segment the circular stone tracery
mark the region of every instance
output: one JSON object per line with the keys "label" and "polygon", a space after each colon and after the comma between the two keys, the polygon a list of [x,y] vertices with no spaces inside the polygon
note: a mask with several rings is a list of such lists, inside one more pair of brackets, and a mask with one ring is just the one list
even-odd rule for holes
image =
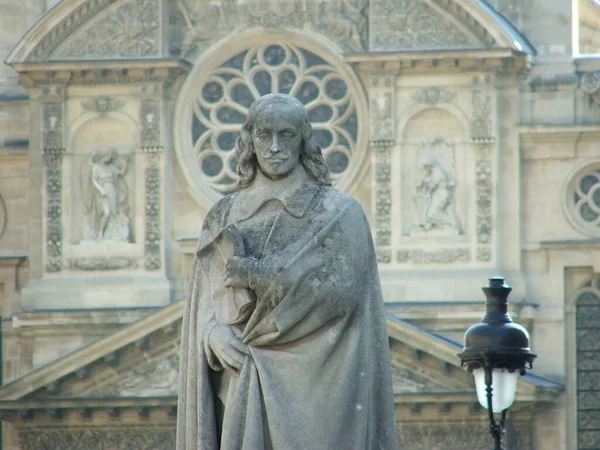
{"label": "circular stone tracery", "polygon": [[179,101],[188,105],[180,110],[187,111],[179,119],[191,121],[191,129],[181,126],[177,151],[182,153],[193,178],[221,193],[227,193],[235,189],[236,172],[235,141],[247,115],[248,109],[254,100],[267,93],[283,93],[297,97],[306,107],[312,124],[314,137],[322,149],[325,158],[331,170],[334,183],[345,177],[357,162],[355,158],[358,132],[358,122],[356,104],[346,77],[329,62],[311,51],[289,43],[256,45],[238,53],[212,71],[200,73],[192,81],[192,89],[187,92],[183,91]]}
{"label": "circular stone tracery", "polygon": [[598,162],[587,166],[577,171],[567,184],[565,195],[566,214],[572,224],[585,233],[594,236],[600,236],[600,162]]}

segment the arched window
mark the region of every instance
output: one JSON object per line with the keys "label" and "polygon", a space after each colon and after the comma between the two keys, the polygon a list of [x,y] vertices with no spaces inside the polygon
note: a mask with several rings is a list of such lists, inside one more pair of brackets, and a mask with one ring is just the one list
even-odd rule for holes
{"label": "arched window", "polygon": [[576,332],[577,374],[576,388],[577,397],[577,427],[578,449],[585,449],[600,448],[600,275],[596,275],[581,286],[576,295]]}
{"label": "arched window", "polygon": [[225,194],[235,189],[236,171],[237,162],[234,155],[235,141],[252,102],[261,96],[270,93],[284,93],[297,97],[307,108],[315,137],[331,170],[334,184],[348,175],[359,162],[356,157],[359,128],[355,81],[339,70],[339,63],[328,61],[326,55],[316,53],[297,44],[277,42],[256,44],[234,54],[221,63],[191,75],[191,79],[182,90],[179,99],[180,104],[175,124],[176,146],[183,168],[194,181],[219,193]]}

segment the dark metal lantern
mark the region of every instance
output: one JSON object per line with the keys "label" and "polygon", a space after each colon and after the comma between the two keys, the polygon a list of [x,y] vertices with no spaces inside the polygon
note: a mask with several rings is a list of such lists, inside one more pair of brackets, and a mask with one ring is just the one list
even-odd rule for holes
{"label": "dark metal lantern", "polygon": [[[486,400],[481,404],[487,407],[490,425],[490,431],[495,443],[494,450],[502,450],[502,438],[505,428],[506,413],[515,394],[516,382],[512,386],[511,399],[496,406],[501,409],[501,417],[499,422],[495,421],[493,405],[494,373],[502,380],[504,371],[511,373],[518,371],[521,375],[525,375],[527,369],[531,369],[533,360],[537,357],[529,349],[529,334],[525,328],[513,322],[508,312],[508,305],[507,298],[512,289],[505,282],[501,277],[489,278],[489,285],[483,288],[486,298],[486,313],[481,322],[470,327],[465,333],[463,351],[457,355],[461,361],[461,366],[466,366],[469,372],[477,371],[476,382],[478,393]],[[477,384],[477,376],[484,376],[478,380],[484,384]],[[500,397],[507,392],[500,392],[496,392]]]}
{"label": "dark metal lantern", "polygon": [[486,298],[486,313],[480,323],[472,326],[465,333],[463,351],[457,355],[461,360],[461,365],[466,366],[470,372],[474,369],[489,365],[495,368],[503,368],[512,371],[519,371],[521,375],[525,375],[525,369],[530,369],[533,361],[536,357],[529,348],[529,335],[526,329],[520,325],[513,322],[508,312],[508,305],[507,298],[512,289],[505,282],[501,277],[489,278],[489,285],[483,288]]}

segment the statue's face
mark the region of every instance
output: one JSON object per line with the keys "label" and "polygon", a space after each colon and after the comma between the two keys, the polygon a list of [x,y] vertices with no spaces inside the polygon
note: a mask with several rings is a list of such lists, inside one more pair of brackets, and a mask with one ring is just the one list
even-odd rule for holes
{"label": "statue's face", "polygon": [[294,170],[299,163],[303,142],[300,127],[301,119],[297,110],[294,106],[280,101],[265,104],[257,114],[254,121],[252,132],[253,143],[258,162],[263,173],[273,179],[279,179],[284,177]]}

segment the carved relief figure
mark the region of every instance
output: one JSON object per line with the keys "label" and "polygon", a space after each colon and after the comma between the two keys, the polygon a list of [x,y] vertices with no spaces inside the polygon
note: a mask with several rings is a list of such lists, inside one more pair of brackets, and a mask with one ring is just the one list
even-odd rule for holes
{"label": "carved relief figure", "polygon": [[375,254],[368,224],[359,202],[332,187],[328,167],[313,134],[307,111],[298,99],[284,94],[268,94],[252,103],[236,144],[239,190],[222,198],[208,214],[203,225],[192,270],[183,320],[177,431],[177,450],[254,449],[374,449],[393,450],[397,449],[388,339]]}
{"label": "carved relief figure", "polygon": [[88,227],[85,234],[87,239],[104,240],[112,240],[129,242],[131,238],[128,201],[128,188],[124,176],[127,170],[129,159],[119,156],[115,148],[109,148],[98,151],[93,155],[89,172],[89,184],[86,208],[89,220]]}
{"label": "carved relief figure", "polygon": [[417,221],[416,226],[425,231],[438,230],[454,230],[458,233],[462,232],[460,222],[455,209],[455,192],[456,182],[452,173],[437,154],[426,154],[421,156],[419,164],[421,171],[420,178],[416,186],[416,193],[414,199],[417,212]]}

